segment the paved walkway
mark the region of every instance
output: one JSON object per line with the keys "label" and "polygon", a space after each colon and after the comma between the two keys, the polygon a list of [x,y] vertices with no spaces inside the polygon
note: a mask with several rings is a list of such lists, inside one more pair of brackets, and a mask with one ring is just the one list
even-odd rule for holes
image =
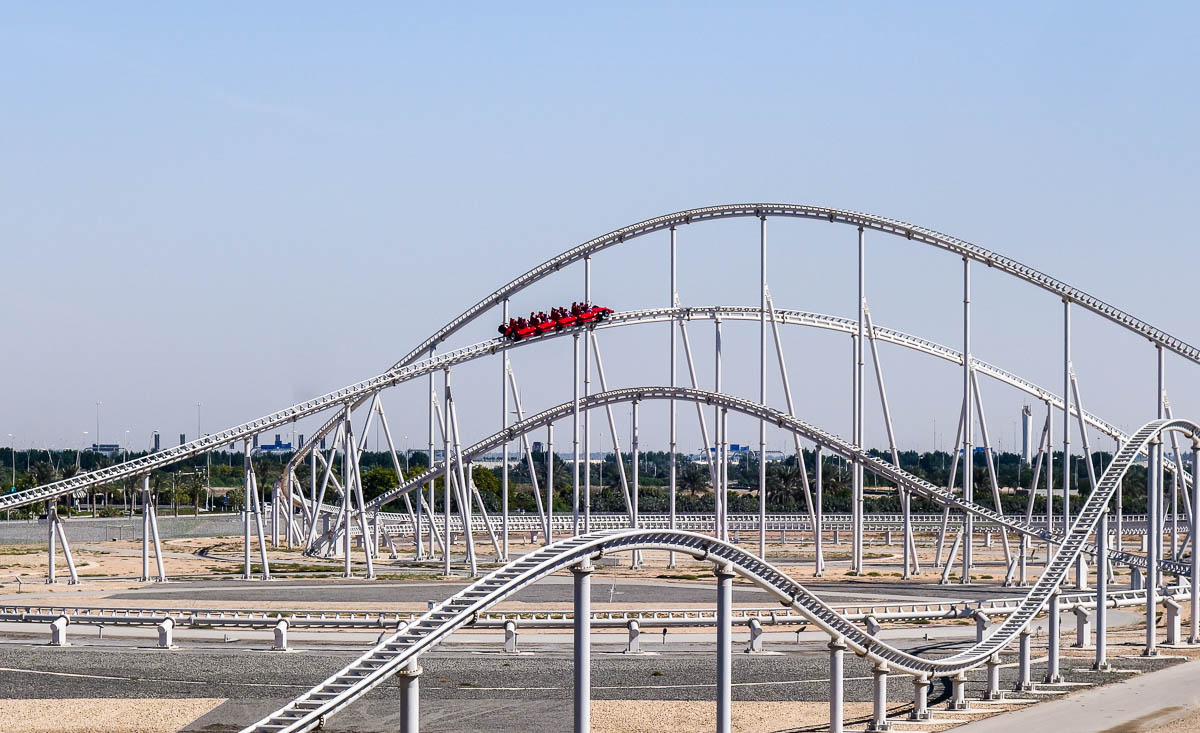
{"label": "paved walkway", "polygon": [[1166,669],[1135,676],[1125,681],[1095,688],[1000,715],[955,729],[964,733],[1010,733],[1014,731],[1057,731],[1061,733],[1083,731],[1132,733],[1152,729],[1200,709],[1200,660],[1174,664]]}

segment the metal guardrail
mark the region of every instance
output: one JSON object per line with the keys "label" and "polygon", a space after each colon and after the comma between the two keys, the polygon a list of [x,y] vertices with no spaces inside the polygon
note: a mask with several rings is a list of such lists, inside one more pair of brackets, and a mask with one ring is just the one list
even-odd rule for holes
{"label": "metal guardrail", "polygon": [[[53,605],[4,605],[0,607],[0,622],[48,623],[65,616],[71,624],[145,626],[156,625],[169,618],[179,627],[233,627],[270,629],[283,619],[294,629],[390,629],[423,616],[424,611],[282,609],[259,611],[232,609],[201,610],[174,608],[155,609]],[[870,618],[880,622],[927,620],[957,620],[973,618],[978,611],[992,616],[1005,615],[1019,608],[1022,598],[994,599],[916,603],[840,604],[831,606],[849,620],[861,621]],[[631,621],[656,627],[713,626],[716,622],[716,609],[639,609],[593,610],[591,623],[600,628],[623,628]],[[570,628],[574,618],[572,610],[506,611],[490,610],[476,614],[469,628],[498,629],[511,621],[523,628]],[[808,616],[778,606],[733,608],[734,623],[749,623],[752,619],[764,626],[800,625],[812,622]],[[1082,592],[1060,596],[1060,608],[1064,611],[1095,607],[1095,593]],[[1108,593],[1111,608],[1145,603],[1145,590],[1119,590]],[[1185,586],[1170,586],[1159,597],[1178,600],[1191,597]]]}

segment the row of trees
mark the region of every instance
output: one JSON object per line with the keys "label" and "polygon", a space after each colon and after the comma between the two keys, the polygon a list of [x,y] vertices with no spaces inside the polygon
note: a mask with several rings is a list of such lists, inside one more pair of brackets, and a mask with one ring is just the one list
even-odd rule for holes
{"label": "row of trees", "polygon": [[[160,505],[203,507],[210,486],[219,489],[213,508],[232,510],[243,506],[243,457],[241,453],[221,452],[199,457],[151,474],[151,487]],[[111,465],[113,460],[102,454],[40,451],[16,453],[27,465],[17,472],[16,489],[21,490]],[[768,512],[798,512],[806,510],[803,489],[805,475],[811,487],[815,482],[815,453],[805,450],[801,463],[794,455],[766,466],[766,495]],[[668,452],[650,451],[638,454],[639,508],[646,512],[667,511],[670,457]],[[676,454],[677,510],[683,512],[711,511],[713,500],[709,466]],[[1004,453],[993,456],[1004,511],[1024,512],[1034,471],[1016,454]],[[626,511],[617,455],[611,454],[590,463],[593,511],[604,512]],[[758,456],[754,452],[737,457],[729,466],[731,512],[758,511]],[[840,457],[823,456],[823,510],[831,512],[850,511],[850,466]],[[366,451],[361,458],[364,497],[369,501],[399,483],[390,453]],[[954,456],[945,452],[899,452],[900,468],[937,485],[946,486]],[[528,463],[523,457],[510,465],[510,506],[514,511],[536,512]],[[125,483],[99,487],[87,505],[97,505],[101,513],[118,513],[130,505],[140,487]],[[868,472],[866,504],[869,512],[899,512],[897,492]],[[573,478],[570,463],[557,455],[554,462],[553,490],[555,511],[570,511]],[[473,479],[489,511],[500,508],[500,469],[474,468]],[[1145,469],[1134,465],[1125,479],[1124,509],[1128,512],[1145,511]],[[259,486],[266,490],[282,475],[287,456],[263,455],[252,458]],[[985,454],[976,452],[972,466],[977,501],[990,506],[990,477]],[[1090,492],[1087,468],[1082,456],[1070,456],[1074,490],[1083,496]],[[547,454],[536,451],[532,457],[533,469],[544,497]],[[428,466],[428,454],[415,451],[398,462],[410,472]],[[1097,477],[1111,461],[1111,454],[1101,452],[1090,457]],[[1055,487],[1061,487],[1063,454],[1054,453],[1052,470]],[[310,485],[310,462],[299,463],[296,474],[302,486]],[[632,455],[626,452],[619,457],[628,484],[633,477]],[[919,513],[939,510],[933,503],[914,496],[913,509]],[[1035,497],[1035,511],[1044,511],[1044,470]],[[328,504],[341,501],[332,484],[326,494]],[[13,458],[11,451],[0,448],[0,465]],[[891,455],[872,450],[874,456],[890,463]],[[333,470],[342,476],[341,459],[335,456]],[[442,501],[441,481],[434,497],[439,508]],[[389,504],[388,510],[401,510],[403,500]],[[961,485],[961,467],[955,485]]]}

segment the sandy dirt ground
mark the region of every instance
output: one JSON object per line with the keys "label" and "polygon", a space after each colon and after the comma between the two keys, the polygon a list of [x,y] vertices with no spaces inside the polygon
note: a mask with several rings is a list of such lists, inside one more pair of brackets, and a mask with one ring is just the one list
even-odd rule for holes
{"label": "sandy dirt ground", "polygon": [[201,698],[183,699],[132,699],[0,700],[0,720],[4,720],[4,730],[8,733],[169,733],[174,732],[223,703],[223,699]]}
{"label": "sandy dirt ground", "polygon": [[[611,700],[593,700],[592,705],[591,728],[599,733],[678,733],[682,731],[714,730],[716,718],[715,704],[683,701]],[[772,733],[828,724],[828,704],[823,702],[734,701],[732,707],[732,728],[737,733]],[[843,712],[846,730],[864,730],[872,711],[871,703],[852,702],[845,704]],[[939,724],[935,721],[923,721],[918,726],[921,731],[941,731],[956,727],[957,723]],[[975,714],[970,719],[977,720],[990,716]]]}

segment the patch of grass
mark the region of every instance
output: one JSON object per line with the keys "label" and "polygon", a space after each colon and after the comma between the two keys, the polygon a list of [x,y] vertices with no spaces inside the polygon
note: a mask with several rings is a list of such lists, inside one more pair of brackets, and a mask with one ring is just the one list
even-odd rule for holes
{"label": "patch of grass", "polygon": [[476,688],[480,686],[479,684],[473,682],[465,681],[461,681],[458,683],[458,687],[463,688]]}
{"label": "patch of grass", "polygon": [[850,570],[845,573],[846,576],[852,576],[850,577],[856,576],[860,573],[854,570]]}
{"label": "patch of grass", "polygon": [[868,577],[882,577],[882,573],[874,571],[873,571],[866,573],[867,578]]}
{"label": "patch of grass", "polygon": [[661,677],[665,676],[664,673],[658,670],[654,670],[651,674],[652,677]]}
{"label": "patch of grass", "polygon": [[688,573],[678,573],[674,574],[660,574],[655,577],[662,579],[672,579],[692,581],[699,580],[701,579],[699,575]]}
{"label": "patch of grass", "polygon": [[38,549],[30,547],[10,546],[3,547],[0,547],[0,555],[22,555],[39,554]]}

